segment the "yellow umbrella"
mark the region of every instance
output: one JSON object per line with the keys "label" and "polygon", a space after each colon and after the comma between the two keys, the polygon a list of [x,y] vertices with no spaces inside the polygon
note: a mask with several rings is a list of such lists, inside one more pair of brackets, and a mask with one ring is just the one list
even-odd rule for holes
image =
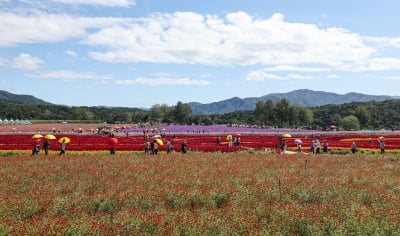
{"label": "yellow umbrella", "polygon": [[49,139],[53,140],[57,138],[55,136],[51,134],[48,134],[44,136],[45,139]]}
{"label": "yellow umbrella", "polygon": [[36,139],[43,138],[43,135],[39,134],[36,134],[32,136],[32,139]]}
{"label": "yellow umbrella", "polygon": [[285,138],[290,138],[293,137],[289,134],[283,134],[282,137]]}
{"label": "yellow umbrella", "polygon": [[65,143],[69,143],[71,141],[70,138],[67,137],[63,137],[58,140],[59,143],[63,143],[64,142]]}
{"label": "yellow umbrella", "polygon": [[228,140],[228,141],[232,139],[232,135],[227,135],[226,140]]}
{"label": "yellow umbrella", "polygon": [[154,140],[160,145],[163,145],[163,141],[162,140],[157,138],[157,139]]}

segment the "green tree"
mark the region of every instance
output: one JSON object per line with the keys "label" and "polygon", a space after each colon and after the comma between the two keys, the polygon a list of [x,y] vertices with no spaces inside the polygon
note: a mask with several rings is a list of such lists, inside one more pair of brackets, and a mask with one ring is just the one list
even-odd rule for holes
{"label": "green tree", "polygon": [[330,125],[332,125],[339,126],[342,122],[342,117],[338,114],[334,114],[331,120],[332,121]]}
{"label": "green tree", "polygon": [[159,123],[164,122],[170,122],[173,120],[172,113],[173,109],[167,105],[165,104],[159,105],[161,104],[156,104],[151,107],[150,114],[150,118],[151,120]]}
{"label": "green tree", "polygon": [[275,115],[277,124],[281,127],[286,127],[289,125],[290,121],[290,116],[291,114],[289,101],[285,98],[284,98],[277,100],[277,102],[275,104]]}
{"label": "green tree", "polygon": [[132,121],[132,113],[130,112],[122,112],[115,114],[114,119],[113,117],[114,123],[131,123]]}
{"label": "green tree", "polygon": [[72,113],[72,119],[77,120],[92,120],[94,118],[94,114],[90,111],[88,107],[75,107],[77,108],[73,108]]}
{"label": "green tree", "polygon": [[300,106],[297,107],[298,111],[298,115],[297,116],[299,124],[298,122],[298,124],[304,126],[309,126],[313,121],[313,114],[312,110],[306,107]]}
{"label": "green tree", "polygon": [[173,115],[175,122],[182,124],[189,123],[192,115],[192,111],[191,107],[187,104],[185,104],[180,101],[178,101],[173,111]]}
{"label": "green tree", "polygon": [[272,99],[267,99],[269,100],[265,101],[265,108],[266,116],[265,114],[266,125],[273,126],[275,125],[276,114],[275,113],[275,104]]}
{"label": "green tree", "polygon": [[266,125],[267,119],[267,114],[266,105],[264,101],[258,101],[256,104],[256,109],[255,107],[254,114],[255,118],[258,125]]}
{"label": "green tree", "polygon": [[343,118],[341,122],[341,127],[346,130],[359,130],[360,128],[360,123],[357,117],[353,115],[351,115]]}
{"label": "green tree", "polygon": [[360,126],[364,128],[365,127],[366,127],[368,122],[369,122],[371,116],[367,110],[364,106],[357,106],[354,112],[354,114],[358,119],[360,123]]}

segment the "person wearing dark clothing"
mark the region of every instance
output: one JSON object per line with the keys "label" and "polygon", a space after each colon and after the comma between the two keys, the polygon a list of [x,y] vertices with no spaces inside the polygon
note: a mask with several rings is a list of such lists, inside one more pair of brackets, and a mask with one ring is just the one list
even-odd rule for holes
{"label": "person wearing dark clothing", "polygon": [[323,143],[323,152],[326,153],[328,152],[328,143],[329,142],[325,141]]}
{"label": "person wearing dark clothing", "polygon": [[187,144],[186,140],[183,140],[181,147],[181,150],[183,154],[187,152]]}
{"label": "person wearing dark clothing", "polygon": [[115,146],[111,146],[110,149],[110,155],[115,155],[116,151],[115,150]]}
{"label": "person wearing dark clothing", "polygon": [[154,143],[156,142],[151,142],[150,145],[151,154],[154,154]]}
{"label": "person wearing dark clothing", "polygon": [[153,147],[152,145],[153,150],[152,153],[156,155],[157,153],[158,155],[158,144],[154,139],[153,143]]}
{"label": "person wearing dark clothing", "polygon": [[47,138],[43,144],[43,148],[45,152],[45,155],[48,155],[48,152],[50,147],[50,143]]}
{"label": "person wearing dark clothing", "polygon": [[40,146],[39,144],[35,144],[33,147],[32,151],[32,155],[38,155],[39,154]]}
{"label": "person wearing dark clothing", "polygon": [[354,141],[351,146],[351,151],[354,155],[356,153],[357,149],[356,143]]}

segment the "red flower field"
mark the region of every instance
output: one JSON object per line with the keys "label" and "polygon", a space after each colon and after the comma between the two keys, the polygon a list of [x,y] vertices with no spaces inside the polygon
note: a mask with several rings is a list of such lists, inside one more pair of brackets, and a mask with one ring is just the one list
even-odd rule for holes
{"label": "red flower field", "polygon": [[142,154],[108,156],[102,155],[60,157],[53,155],[46,157],[15,156],[0,157],[0,234],[9,235],[398,235],[400,231],[399,156],[394,154],[359,156],[353,158],[343,155],[322,156],[294,154],[290,156],[273,154],[205,153],[188,153],[184,155],[177,153],[173,154],[148,155]]}
{"label": "red flower field", "polygon": [[[264,135],[242,133],[240,145],[230,147],[224,133],[194,134],[178,133],[176,139],[170,132],[163,140],[159,155],[142,154],[144,138],[140,132],[127,135],[118,131],[115,136],[116,140],[84,131],[76,127],[54,132],[42,125],[41,135],[52,134],[50,155],[31,156],[30,151],[35,143],[41,143],[45,140],[36,141],[31,137],[37,132],[30,130],[0,133],[0,140],[0,165],[0,235],[7,235],[400,235],[400,190],[399,186],[400,156],[396,150],[400,145],[400,135],[394,132],[380,133],[335,133],[295,134],[285,139],[290,150],[296,150],[295,138],[303,140],[303,150],[308,151],[310,141],[317,138],[322,142],[326,140],[329,144],[330,155],[306,155],[302,154],[280,155],[268,151],[277,150],[279,133]],[[71,141],[67,145],[67,156],[54,155],[60,147],[58,140],[63,137],[69,137]],[[349,150],[352,142],[356,142],[360,151],[357,155],[335,155],[335,150]],[[375,154],[379,149],[378,140],[382,135],[388,151],[385,155]],[[170,138],[176,152],[171,154],[165,154],[165,144]],[[179,153],[182,140],[187,140],[189,152],[183,155]],[[110,147],[110,143],[116,147],[118,155],[111,156],[103,151]],[[221,137],[221,145],[216,145],[217,136]],[[370,151],[367,155],[361,151]]]}
{"label": "red flower field", "polygon": [[[164,144],[171,139],[174,151],[180,151],[180,145],[184,139],[187,141],[189,150],[193,151],[210,152],[232,152],[244,150],[252,150],[256,151],[265,150],[278,150],[278,134],[274,135],[265,135],[243,134],[240,137],[241,141],[239,146],[228,146],[228,142],[225,135],[211,134],[178,134],[175,140],[172,134],[168,134],[163,140]],[[379,150],[379,145],[378,140],[381,134],[330,134],[319,134],[303,136],[294,136],[285,139],[289,150],[295,151],[297,147],[294,140],[299,139],[303,140],[302,150],[308,152],[310,147],[310,142],[314,139],[319,139],[321,143],[326,140],[329,146],[329,150],[349,150],[353,140],[357,145],[359,150],[364,150],[368,151],[375,150]],[[72,140],[67,146],[67,150],[82,151],[92,151],[107,150],[109,147],[110,137],[86,133],[82,134],[76,133],[55,133],[56,140],[50,140],[51,144],[51,149],[58,150],[60,145],[57,140],[62,137],[68,137]],[[32,139],[33,134],[23,134],[8,133],[4,134],[0,134],[0,150],[31,150],[34,144],[38,143],[43,143],[45,139],[37,140]],[[116,144],[116,150],[123,151],[142,151],[144,148],[144,137],[141,135],[131,135],[127,137],[124,133],[116,136],[118,142]],[[386,150],[391,150],[400,149],[400,135],[390,133],[384,136]],[[216,143],[217,137],[221,137],[221,145],[217,146]],[[159,147],[160,151],[166,151],[166,144]]]}

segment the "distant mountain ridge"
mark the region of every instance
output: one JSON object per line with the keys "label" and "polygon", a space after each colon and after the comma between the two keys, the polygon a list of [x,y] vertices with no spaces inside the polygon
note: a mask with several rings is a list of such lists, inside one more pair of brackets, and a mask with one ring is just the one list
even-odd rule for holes
{"label": "distant mountain ridge", "polygon": [[353,102],[381,101],[394,99],[394,97],[384,95],[380,96],[357,93],[348,93],[343,95],[330,92],[316,91],[305,89],[299,89],[301,90],[296,90],[286,93],[273,93],[259,97],[240,98],[236,97],[220,101],[207,104],[204,104],[196,102],[192,102],[188,103],[192,109],[192,114],[202,114],[206,115],[213,114],[220,114],[243,110],[254,110],[255,106],[258,101],[265,101],[270,99],[274,101],[285,98],[291,103],[311,107],[320,106],[330,104],[341,104]]}
{"label": "distant mountain ridge", "polygon": [[0,100],[2,100],[18,102],[33,104],[40,105],[53,105],[53,104],[37,98],[31,95],[19,95],[10,93],[6,91],[0,90]]}
{"label": "distant mountain ridge", "polygon": [[[222,114],[237,111],[250,110],[254,110],[255,106],[258,101],[265,101],[270,99],[274,101],[285,97],[290,103],[311,107],[320,106],[330,104],[341,104],[355,102],[382,101],[393,99],[398,99],[399,97],[369,95],[353,92],[342,95],[330,92],[316,91],[305,89],[299,89],[301,90],[296,90],[286,93],[273,93],[259,97],[240,98],[236,97],[220,101],[207,104],[204,104],[196,102],[191,102],[187,104],[192,108],[192,113],[196,115],[202,114],[206,115],[215,114]],[[27,103],[39,105],[56,105],[37,98],[31,95],[19,95],[0,90],[0,100]],[[145,108],[138,108],[142,110],[150,110]]]}

